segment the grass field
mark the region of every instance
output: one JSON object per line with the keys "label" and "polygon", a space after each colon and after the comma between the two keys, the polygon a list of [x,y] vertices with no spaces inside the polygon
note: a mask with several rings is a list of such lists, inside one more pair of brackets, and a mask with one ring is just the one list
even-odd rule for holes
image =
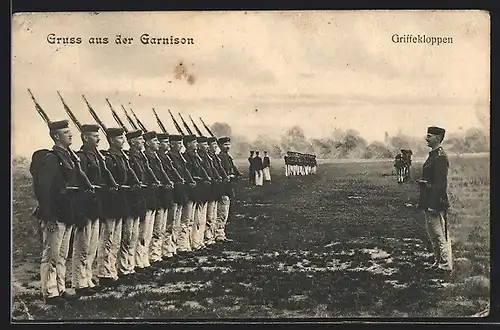
{"label": "grass field", "polygon": [[[245,179],[238,183],[236,199],[232,205],[227,235],[235,240],[231,245],[212,253],[179,261],[161,269],[135,285],[123,286],[75,302],[63,309],[44,306],[39,291],[40,236],[36,222],[28,216],[36,204],[32,196],[27,164],[16,162],[13,171],[13,317],[19,320],[149,318],[181,319],[188,318],[299,318],[348,317],[469,316],[489,307],[489,229],[490,185],[488,157],[450,157],[449,194],[452,208],[449,216],[455,265],[451,278],[445,281],[424,270],[424,266],[432,261],[422,216],[415,208],[419,189],[415,181],[397,185],[391,161],[334,163],[321,162],[316,176],[285,178],[281,164],[276,164],[272,170],[273,180],[270,185],[249,188]],[[411,177],[418,180],[422,163],[415,160]],[[247,166],[244,160],[239,167],[246,173]]]}

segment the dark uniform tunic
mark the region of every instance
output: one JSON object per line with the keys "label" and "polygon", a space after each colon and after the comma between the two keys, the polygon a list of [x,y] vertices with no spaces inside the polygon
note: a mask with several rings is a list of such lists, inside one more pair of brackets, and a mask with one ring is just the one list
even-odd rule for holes
{"label": "dark uniform tunic", "polygon": [[267,156],[266,155],[263,159],[263,168],[266,168],[270,166],[270,158]]}
{"label": "dark uniform tunic", "polygon": [[426,161],[423,166],[422,179],[427,181],[427,184],[420,184],[420,192],[418,208],[426,210],[428,207],[437,211],[446,211],[450,206],[447,193],[447,178],[449,166],[448,158],[441,146],[436,149],[431,151]]}
{"label": "dark uniform tunic", "polygon": [[129,153],[130,160],[130,164],[132,168],[141,182],[148,186],[141,189],[143,197],[144,197],[147,210],[154,210],[158,208],[158,201],[156,197],[157,192],[155,186],[158,182],[158,181],[152,170],[149,165],[148,160],[142,152],[138,150],[130,150]]}
{"label": "dark uniform tunic", "polygon": [[[232,157],[226,152],[222,151],[219,153],[219,157],[221,161],[221,164],[225,171],[228,177],[232,175],[237,178],[241,177],[243,175],[242,174],[236,166],[235,167]],[[234,197],[234,188],[230,182],[227,186],[225,191],[224,192],[224,196],[229,196],[230,198]]]}
{"label": "dark uniform tunic", "polygon": [[[37,218],[45,222],[54,222],[58,221],[70,225],[80,223],[84,221],[83,208],[78,198],[82,191],[75,192],[71,190],[67,190],[66,187],[79,187],[80,180],[78,176],[76,165],[69,152],[61,147],[54,146],[52,150],[48,151],[40,168],[36,169],[38,173],[35,179],[34,186],[34,193],[39,205],[33,215]],[[34,169],[30,168],[31,173],[33,174]]]}
{"label": "dark uniform tunic", "polygon": [[163,152],[158,152],[158,155],[162,163],[164,169],[167,174],[174,184],[174,188],[172,194],[172,201],[177,204],[183,204],[184,194],[184,182],[186,181],[176,168],[171,157],[167,153]]}
{"label": "dark uniform tunic", "polygon": [[102,152],[106,158],[106,165],[119,187],[118,193],[108,194],[103,205],[103,217],[106,219],[115,219],[126,218],[130,216],[135,218],[145,214],[145,201],[140,191],[140,182],[130,165],[128,157],[123,150],[110,149]]}
{"label": "dark uniform tunic", "polygon": [[207,174],[211,179],[212,184],[207,188],[205,196],[205,201],[213,201],[218,199],[217,193],[220,189],[220,185],[222,182],[222,178],[219,174],[215,167],[214,161],[210,155],[205,151],[200,151],[199,154],[201,160],[201,164]]}
{"label": "dark uniform tunic", "polygon": [[220,200],[220,199],[224,194],[226,190],[227,192],[227,187],[230,183],[229,182],[229,178],[227,174],[222,165],[222,161],[220,157],[216,154],[212,152],[210,155],[213,161],[213,164],[215,169],[221,178],[223,182],[219,184],[215,192],[216,198],[216,200]]}
{"label": "dark uniform tunic", "polygon": [[177,195],[178,200],[177,203],[183,205],[189,200],[187,199],[192,200],[193,191],[195,188],[191,186],[196,183],[192,175],[187,166],[187,161],[180,152],[171,151],[168,155],[169,155],[171,160],[172,160],[172,164],[177,171],[183,178],[185,182],[181,195]]}
{"label": "dark uniform tunic", "polygon": [[[146,149],[145,154],[149,162],[151,168],[153,172],[163,185],[171,185],[173,188],[173,183],[169,176],[164,169],[163,165],[161,160],[156,153],[150,150]],[[157,206],[164,209],[169,209],[172,205],[172,189],[164,187],[159,187],[154,190],[156,190]]]}
{"label": "dark uniform tunic", "polygon": [[97,154],[95,150],[87,146],[83,145],[77,153],[81,161],[81,165],[82,169],[86,174],[92,184],[98,186],[94,194],[85,194],[83,198],[84,210],[86,217],[92,221],[103,217],[102,208],[103,204],[103,198],[111,192],[105,190],[107,183],[103,175],[104,169],[103,171],[102,161]]}
{"label": "dark uniform tunic", "polygon": [[210,187],[211,179],[203,167],[201,163],[201,159],[197,153],[189,152],[185,152],[183,155],[184,159],[186,159],[186,166],[193,178],[196,183],[196,187],[192,191],[192,200],[196,202],[204,202],[206,199],[207,192]]}

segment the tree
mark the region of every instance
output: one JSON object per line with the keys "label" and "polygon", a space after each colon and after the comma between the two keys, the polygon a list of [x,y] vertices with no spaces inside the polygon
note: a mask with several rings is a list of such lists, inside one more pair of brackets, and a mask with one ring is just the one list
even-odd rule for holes
{"label": "tree", "polygon": [[210,127],[210,129],[214,135],[218,137],[225,136],[232,136],[232,130],[230,125],[226,123],[220,122],[214,122]]}
{"label": "tree", "polygon": [[369,158],[369,159],[373,158],[378,159],[392,158],[394,156],[393,155],[390,149],[383,143],[379,141],[375,141],[368,145],[365,150],[364,157],[365,158]]}

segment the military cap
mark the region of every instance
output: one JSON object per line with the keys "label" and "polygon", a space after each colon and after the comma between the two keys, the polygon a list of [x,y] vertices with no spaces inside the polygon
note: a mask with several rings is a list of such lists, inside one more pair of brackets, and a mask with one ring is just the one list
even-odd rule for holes
{"label": "military cap", "polygon": [[144,132],[143,136],[145,140],[149,140],[153,139],[157,137],[157,133],[154,131],[149,131],[145,133]]}
{"label": "military cap", "polygon": [[82,133],[91,133],[98,132],[100,127],[98,125],[92,124],[85,124],[81,126],[81,129]]}
{"label": "military cap", "polygon": [[194,135],[187,135],[183,137],[184,144],[185,143],[189,143],[197,140],[196,136]]}
{"label": "military cap", "polygon": [[208,137],[207,140],[208,143],[212,143],[217,142],[217,138],[215,137]]}
{"label": "military cap", "polygon": [[132,130],[134,131],[129,131],[131,132],[126,133],[126,138],[129,139],[136,138],[142,136],[143,134],[142,130]]}
{"label": "military cap", "polygon": [[252,150],[250,150],[250,153],[254,153],[254,151]]}
{"label": "military cap", "polygon": [[114,137],[122,135],[124,133],[124,129],[122,128],[108,128],[106,131],[107,136],[110,137]]}
{"label": "military cap", "polygon": [[231,141],[231,139],[230,138],[225,136],[226,137],[221,137],[218,139],[218,143],[221,144],[223,144]]}
{"label": "military cap", "polygon": [[170,135],[169,138],[171,142],[181,142],[183,139],[182,135]]}
{"label": "military cap", "polygon": [[56,130],[67,128],[69,127],[69,121],[67,120],[63,120],[59,121],[55,121],[48,124],[49,130],[53,131]]}
{"label": "military cap", "polygon": [[161,140],[169,139],[169,134],[165,133],[158,133],[157,136],[158,139]]}
{"label": "military cap", "polygon": [[427,133],[443,136],[444,138],[445,133],[445,129],[439,127],[433,126],[429,127],[428,126]]}
{"label": "military cap", "polygon": [[201,137],[197,137],[197,142],[200,143],[208,142],[207,137],[203,136],[199,136]]}

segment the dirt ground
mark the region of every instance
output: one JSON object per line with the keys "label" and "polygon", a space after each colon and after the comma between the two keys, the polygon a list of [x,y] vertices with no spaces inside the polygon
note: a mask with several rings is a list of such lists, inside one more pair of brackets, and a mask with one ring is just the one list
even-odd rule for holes
{"label": "dirt ground", "polygon": [[[132,285],[124,285],[69,304],[64,308],[44,306],[39,290],[40,238],[36,223],[29,215],[36,203],[32,196],[27,163],[19,162],[14,163],[13,206],[13,268],[12,272],[13,318],[17,320],[45,320],[151,318],[179,319],[196,318],[286,318],[469,316],[489,308],[489,161],[488,157],[460,158],[450,158],[449,192],[452,208],[449,217],[456,268],[451,277],[443,279],[424,268],[433,261],[421,214],[415,208],[419,188],[414,180],[418,179],[421,163],[414,162],[411,182],[397,184],[391,162],[321,163],[316,175],[285,178],[282,162],[277,159],[272,170],[273,181],[262,187],[249,187],[246,179],[238,183],[237,196],[232,205],[227,231],[232,243],[206,254],[170,263]],[[239,162],[240,168],[246,173],[246,162]]]}

